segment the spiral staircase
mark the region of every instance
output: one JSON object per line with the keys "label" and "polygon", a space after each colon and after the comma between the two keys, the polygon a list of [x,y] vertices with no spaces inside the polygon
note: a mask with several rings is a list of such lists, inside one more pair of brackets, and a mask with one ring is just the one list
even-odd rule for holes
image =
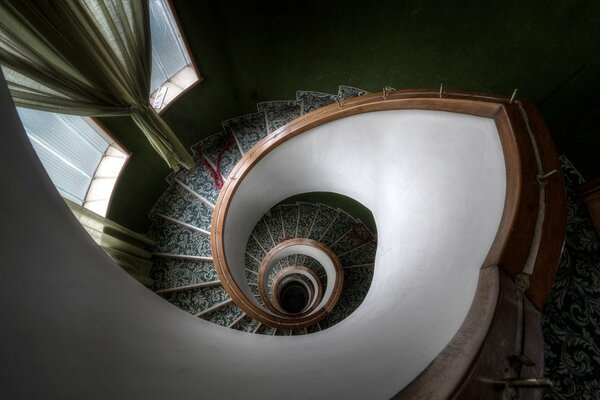
{"label": "spiral staircase", "polygon": [[[376,247],[376,237],[362,222],[342,210],[318,203],[280,204],[270,209],[257,223],[246,245],[245,258],[246,280],[258,302],[279,316],[292,315],[276,305],[281,299],[276,294],[286,285],[305,282],[302,296],[302,309],[321,300],[329,285],[335,282],[316,259],[304,254],[288,254],[266,270],[260,268],[264,258],[282,243],[292,244],[295,239],[308,239],[312,247],[326,246],[343,267],[343,282],[327,313],[296,329],[278,329],[255,320],[234,303],[220,281],[212,259],[210,237],[212,215],[220,190],[236,163],[260,140],[296,118],[329,104],[349,98],[369,94],[365,90],[341,85],[337,95],[306,91],[298,91],[296,101],[275,101],[257,104],[258,112],[223,122],[224,130],[201,141],[192,147],[196,165],[190,170],[176,173],[168,177],[169,186],[149,215],[154,221],[148,235],[157,243],[154,250],[155,264],[150,276],[155,280],[154,290],[170,302],[196,316],[226,327],[246,332],[269,335],[301,335],[325,329],[344,319],[358,307],[368,292],[372,277]],[[312,308],[293,313],[296,318],[309,314]]]}
{"label": "spiral staircase", "polygon": [[[7,167],[20,177],[6,181],[6,226],[16,227],[12,235],[4,235],[8,263],[23,266],[12,270],[0,293],[9,324],[2,333],[15,344],[1,350],[13,367],[4,386],[23,398],[301,398],[510,398],[519,392],[528,399],[538,396],[515,387],[521,378],[543,375],[543,354],[534,345],[539,342],[539,312],[550,289],[562,244],[564,183],[552,170],[561,168],[542,120],[532,104],[510,98],[454,91],[385,89],[376,94],[342,85],[337,95],[301,91],[296,100],[259,103],[257,112],[223,122],[223,131],[194,145],[195,168],[170,175],[169,186],[150,213],[153,222],[149,234],[156,243],[153,294],[113,264],[83,232],[45,176],[21,130],[15,110],[5,106],[9,131],[2,152]],[[348,212],[317,201],[293,202],[286,200],[300,193],[333,192],[352,198],[372,212],[376,229],[370,229]],[[33,169],[18,169],[25,159],[32,159]],[[43,205],[22,199],[44,199]],[[11,104],[7,92],[2,101]]]}

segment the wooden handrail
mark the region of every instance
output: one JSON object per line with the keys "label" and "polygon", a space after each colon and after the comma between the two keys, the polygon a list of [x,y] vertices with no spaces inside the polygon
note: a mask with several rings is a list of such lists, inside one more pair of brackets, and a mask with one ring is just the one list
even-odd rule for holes
{"label": "wooden handrail", "polygon": [[[270,316],[248,299],[230,273],[224,248],[223,233],[227,216],[232,199],[239,186],[251,169],[266,155],[288,140],[318,126],[349,116],[376,111],[393,110],[433,110],[478,116],[494,119],[502,146],[506,168],[506,195],[503,213],[496,237],[482,267],[497,265],[504,269],[513,277],[520,273],[530,252],[537,221],[539,190],[537,179],[538,172],[534,152],[540,151],[544,171],[560,168],[551,138],[535,106],[528,102],[514,101],[506,97],[456,91],[439,92],[436,88],[388,91],[348,99],[323,107],[296,119],[265,137],[242,157],[229,176],[219,195],[213,216],[211,232],[211,243],[216,271],[223,285],[236,304],[252,317],[267,325],[285,329],[291,328],[281,321]],[[546,184],[547,206],[544,213],[543,230],[537,252],[530,287],[526,293],[540,310],[550,290],[560,254],[566,224],[564,184],[562,175],[558,175]],[[536,139],[537,144],[531,142],[529,135],[530,130]],[[521,113],[522,109],[526,111],[527,121]]]}
{"label": "wooden handrail", "polygon": [[[323,287],[321,281],[315,272],[311,269],[301,266],[291,266],[285,268],[277,273],[273,280],[272,286],[271,297],[265,294],[266,298],[264,296],[263,299],[267,305],[269,300],[276,310],[280,313],[289,315],[300,316],[307,315],[317,308],[321,301],[323,294]],[[293,276],[293,274],[285,275],[287,272],[300,271],[310,275],[316,283],[317,287],[313,289],[311,294],[314,298],[310,307],[299,313],[293,314],[285,311],[280,303],[279,297],[282,287],[286,284],[286,279]],[[310,280],[305,276],[301,276],[305,282]],[[338,292],[341,293],[341,286]]]}

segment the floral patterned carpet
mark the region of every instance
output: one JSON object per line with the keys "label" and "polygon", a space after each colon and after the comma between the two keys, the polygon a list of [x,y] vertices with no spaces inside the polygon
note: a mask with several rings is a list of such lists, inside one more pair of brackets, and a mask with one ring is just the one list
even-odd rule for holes
{"label": "floral patterned carpet", "polygon": [[551,293],[543,310],[542,321],[545,343],[545,376],[554,381],[554,388],[545,392],[545,399],[600,399],[600,241],[595,231],[585,205],[575,192],[575,187],[585,181],[567,158],[561,157],[562,169],[567,181],[567,231],[563,252]]}

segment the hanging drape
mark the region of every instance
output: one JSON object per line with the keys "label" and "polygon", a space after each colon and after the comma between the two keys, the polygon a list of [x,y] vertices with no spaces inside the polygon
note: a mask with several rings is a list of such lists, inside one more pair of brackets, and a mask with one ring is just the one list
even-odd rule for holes
{"label": "hanging drape", "polygon": [[189,153],[167,125],[149,104],[151,65],[151,47],[148,4],[147,0],[1,0],[0,5],[0,62],[4,67],[6,80],[16,105],[58,113],[91,116],[123,116],[130,115],[155,149],[172,169],[177,170],[179,164],[191,169],[194,162]]}
{"label": "hanging drape", "polygon": [[78,220],[99,246],[118,264],[126,271],[136,279],[147,286],[151,286],[153,281],[150,277],[150,272],[152,265],[152,254],[146,249],[153,246],[154,242],[143,235],[132,231],[89,210],[67,199],[64,199],[70,209]]}

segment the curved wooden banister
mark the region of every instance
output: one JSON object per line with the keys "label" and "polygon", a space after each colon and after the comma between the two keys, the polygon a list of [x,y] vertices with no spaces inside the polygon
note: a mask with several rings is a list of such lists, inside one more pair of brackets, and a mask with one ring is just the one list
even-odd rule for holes
{"label": "curved wooden banister", "polygon": [[[280,313],[290,315],[304,315],[309,314],[316,309],[321,301],[323,293],[323,286],[317,274],[311,269],[301,266],[291,266],[285,268],[277,273],[273,279],[271,297],[266,294],[263,298],[268,307],[271,303],[275,310]],[[308,305],[306,309],[300,313],[294,314],[288,312],[284,310],[280,302],[280,297],[281,289],[285,284],[285,280],[291,276],[285,274],[293,271],[300,271],[312,277],[316,284],[309,293],[313,300]],[[339,293],[335,298],[336,303],[339,298]],[[308,281],[308,280],[304,275],[303,280]],[[341,286],[338,292],[341,294]]]}
{"label": "curved wooden banister", "polygon": [[[565,196],[562,175],[558,174],[545,184],[546,205],[543,224],[539,224],[538,203],[540,186],[537,180],[538,172],[535,156],[536,151],[540,152],[544,170],[559,169],[558,160],[549,134],[536,108],[530,103],[518,101],[511,102],[510,98],[456,91],[442,91],[430,89],[387,91],[348,99],[323,107],[296,119],[265,137],[246,153],[234,168],[222,189],[216,203],[212,221],[211,242],[216,271],[223,285],[236,304],[252,317],[265,324],[278,327],[283,322],[267,314],[248,299],[231,274],[224,249],[223,234],[225,223],[232,198],[246,175],[263,157],[288,140],[318,126],[346,117],[363,113],[390,110],[428,110],[452,112],[490,118],[495,121],[502,146],[506,168],[506,195],[502,218],[496,237],[482,268],[498,265],[514,277],[521,272],[532,248],[532,242],[537,226],[541,225],[542,233],[537,252],[533,254],[535,265],[527,294],[538,308],[542,307],[553,281],[565,231]],[[532,143],[530,132],[534,135],[537,143]],[[523,109],[527,118],[523,118]]]}

